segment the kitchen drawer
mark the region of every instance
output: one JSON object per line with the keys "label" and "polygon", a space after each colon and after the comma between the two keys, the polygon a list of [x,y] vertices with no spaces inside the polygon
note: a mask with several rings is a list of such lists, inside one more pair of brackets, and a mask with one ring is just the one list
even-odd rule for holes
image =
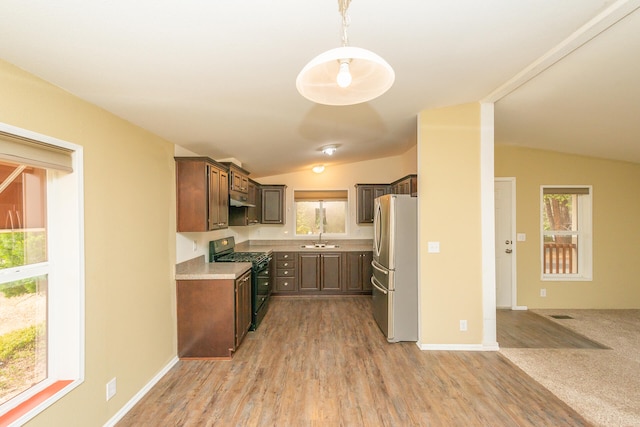
{"label": "kitchen drawer", "polygon": [[295,270],[294,268],[288,269],[284,269],[278,268],[276,271],[276,276],[279,277],[295,277]]}
{"label": "kitchen drawer", "polygon": [[277,277],[276,280],[275,292],[297,292],[296,282],[294,277]]}
{"label": "kitchen drawer", "polygon": [[295,261],[296,257],[297,259],[297,254],[294,252],[279,252],[275,253],[276,261],[281,261],[290,260]]}
{"label": "kitchen drawer", "polygon": [[295,261],[293,260],[277,260],[276,264],[276,268],[279,269],[294,269],[295,267]]}

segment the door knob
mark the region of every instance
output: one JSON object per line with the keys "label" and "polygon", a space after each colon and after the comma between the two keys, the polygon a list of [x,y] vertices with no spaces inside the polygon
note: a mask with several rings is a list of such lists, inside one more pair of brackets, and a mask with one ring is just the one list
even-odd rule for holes
{"label": "door knob", "polygon": [[507,249],[506,248],[505,253],[509,254],[512,253],[512,250],[510,249]]}

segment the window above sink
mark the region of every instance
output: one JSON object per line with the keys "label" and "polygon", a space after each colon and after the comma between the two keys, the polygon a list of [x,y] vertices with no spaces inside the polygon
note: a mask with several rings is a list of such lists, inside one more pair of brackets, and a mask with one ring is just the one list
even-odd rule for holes
{"label": "window above sink", "polygon": [[[348,190],[319,190],[315,191],[295,190],[294,193],[296,224],[296,230],[295,232],[297,236],[308,235],[318,235],[323,234],[342,235],[346,234],[346,225],[348,202]],[[324,246],[314,246],[321,249]],[[323,243],[319,242],[316,245]]]}

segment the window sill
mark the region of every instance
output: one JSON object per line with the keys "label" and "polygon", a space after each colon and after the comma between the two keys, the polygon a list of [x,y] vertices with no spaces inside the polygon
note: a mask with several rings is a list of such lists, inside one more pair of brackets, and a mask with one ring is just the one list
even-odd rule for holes
{"label": "window sill", "polygon": [[542,276],[540,281],[545,281],[550,282],[548,281],[559,282],[589,282],[593,280],[592,277],[582,276],[578,275],[568,276],[562,276]]}
{"label": "window sill", "polygon": [[[73,383],[73,380],[61,380],[55,382],[36,394],[0,416],[0,426],[7,426],[23,417],[31,412],[33,412],[29,418],[33,417],[69,391],[72,387],[68,390],[61,393],[66,387]],[[47,405],[38,409],[37,412],[35,410],[50,399],[51,400]],[[26,419],[20,421],[27,421]]]}

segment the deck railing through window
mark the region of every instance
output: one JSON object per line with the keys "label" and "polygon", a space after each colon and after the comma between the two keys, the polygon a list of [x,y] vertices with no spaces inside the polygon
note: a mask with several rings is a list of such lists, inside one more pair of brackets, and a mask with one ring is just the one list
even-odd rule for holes
{"label": "deck railing through window", "polygon": [[544,243],[544,274],[568,274],[577,273],[577,245],[572,243]]}

